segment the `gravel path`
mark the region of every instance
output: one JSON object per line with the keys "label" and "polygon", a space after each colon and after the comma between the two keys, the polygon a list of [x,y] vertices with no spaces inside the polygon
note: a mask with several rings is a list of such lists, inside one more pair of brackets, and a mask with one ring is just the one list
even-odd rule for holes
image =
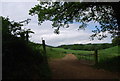
{"label": "gravel path", "polygon": [[94,68],[89,65],[83,64],[72,54],[67,54],[66,56],[61,59],[53,59],[49,61],[49,64],[53,74],[53,79],[118,79],[118,78],[120,79],[118,76],[118,74],[114,73],[112,73],[108,71],[102,69],[98,69]]}

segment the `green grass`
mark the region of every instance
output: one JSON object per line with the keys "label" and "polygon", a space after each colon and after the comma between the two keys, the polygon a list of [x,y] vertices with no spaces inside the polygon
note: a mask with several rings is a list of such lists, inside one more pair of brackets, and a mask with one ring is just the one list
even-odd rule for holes
{"label": "green grass", "polygon": [[99,50],[98,54],[99,52],[99,62],[96,66],[95,64],[95,67],[104,69],[115,72],[120,72],[120,55],[119,50],[120,48],[117,46],[109,48],[108,49],[100,50]]}
{"label": "green grass", "polygon": [[110,59],[104,61],[100,61],[98,64],[94,65],[95,68],[102,69],[100,68],[114,72],[120,72],[120,56],[116,57],[114,57]]}
{"label": "green grass", "polygon": [[[120,56],[119,52],[117,51],[119,50],[118,46],[116,46],[114,47],[109,48],[102,50],[98,50],[99,58],[99,63],[97,65],[93,65],[96,67],[94,68],[100,68],[105,69],[110,71],[119,72],[120,72],[119,67],[120,69],[120,57],[117,56]],[[82,59],[84,59],[94,61],[95,57],[94,59],[94,55],[90,57],[89,56],[85,56],[85,58],[83,55],[81,59],[81,56],[80,55],[94,54],[94,51],[89,51],[77,50],[73,50],[61,48],[58,48],[46,47],[47,53],[48,58],[61,58],[65,56],[67,54],[74,54],[79,60]],[[42,47],[41,48],[42,50]]]}
{"label": "green grass", "polygon": [[99,57],[99,61],[103,61],[113,58],[117,56],[120,56],[120,53],[118,51],[120,48],[117,46],[113,47],[107,49],[101,50],[98,51]]}
{"label": "green grass", "polygon": [[[74,54],[78,59],[85,58],[87,60],[94,60],[94,56],[88,57],[90,56],[82,56],[81,58],[81,54],[82,55],[86,54],[84,55],[89,54],[94,54],[94,51],[89,51],[77,50],[73,50],[61,48],[57,48],[47,47],[46,45],[46,49],[48,58],[61,58],[65,56],[67,54]],[[114,47],[108,48],[103,50],[99,50],[98,52],[99,56],[99,61],[107,60],[114,57],[119,56],[120,54],[118,54],[118,46],[116,46]],[[42,46],[38,46],[37,48],[41,49],[43,52]]]}
{"label": "green grass", "polygon": [[[77,56],[78,58],[79,60],[80,58],[79,59],[80,54],[93,54],[93,51],[87,51],[77,50],[73,50],[61,48],[58,48],[46,47],[47,55],[48,58],[61,58],[65,56],[67,54],[73,54]],[[42,47],[39,48],[43,51]]]}
{"label": "green grass", "polygon": [[[57,58],[61,58],[65,56],[67,54],[75,54],[73,55],[77,56],[78,59],[82,59],[80,58],[80,54],[92,54],[95,52],[93,51],[89,51],[77,50],[73,50],[61,48],[54,48],[46,46],[46,51],[48,59],[49,58],[54,58],[52,59]],[[44,52],[43,49],[42,45],[39,45],[34,48],[41,49],[39,50],[43,53]],[[92,57],[92,59],[93,59],[93,58]]]}
{"label": "green grass", "polygon": [[66,52],[64,50],[56,48],[47,47],[46,49],[47,51],[47,57],[50,58],[61,58],[65,56]]}
{"label": "green grass", "polygon": [[[120,53],[118,51],[120,48],[117,46],[116,46],[102,50],[98,50],[98,54],[99,62],[108,60],[118,56],[120,56]],[[81,53],[81,55],[88,54],[94,54],[94,51],[76,51],[74,52],[78,59],[83,59],[90,60],[94,60],[94,58],[95,60],[94,55],[89,57],[90,56],[85,55],[87,56],[80,56]]]}
{"label": "green grass", "polygon": [[[96,66],[95,64],[95,67],[100,68],[101,68],[111,71],[119,71],[120,73],[119,67],[120,69],[120,67],[117,66],[120,66],[120,57],[117,56],[120,56],[120,53],[118,52],[119,48],[120,47],[116,46],[114,47],[109,48],[102,50],[98,50],[99,58],[99,62]],[[53,58],[51,59],[56,58],[61,58],[65,56],[67,54],[73,54],[79,59],[81,59],[81,56],[80,55],[94,54],[94,51],[89,51],[77,50],[73,50],[61,48],[57,48],[47,47],[46,45],[47,57],[49,58]],[[84,56],[86,57],[82,56],[82,59],[91,60],[94,60],[94,56],[88,57],[90,56]],[[42,46],[37,46],[39,47],[35,47],[41,49],[43,52]]]}

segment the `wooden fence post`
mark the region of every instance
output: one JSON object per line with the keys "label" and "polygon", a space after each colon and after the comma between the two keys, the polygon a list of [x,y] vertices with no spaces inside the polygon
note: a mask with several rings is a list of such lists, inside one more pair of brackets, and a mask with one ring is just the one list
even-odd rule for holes
{"label": "wooden fence post", "polygon": [[95,50],[95,64],[98,64],[98,50]]}
{"label": "wooden fence post", "polygon": [[45,40],[42,40],[43,49],[45,54],[46,54],[46,49],[45,44]]}
{"label": "wooden fence post", "polygon": [[27,30],[26,35],[26,40],[28,43],[29,39],[29,35]]}
{"label": "wooden fence post", "polygon": [[46,50],[45,40],[42,39],[42,42],[44,54],[43,53],[44,62],[48,63],[47,59]]}

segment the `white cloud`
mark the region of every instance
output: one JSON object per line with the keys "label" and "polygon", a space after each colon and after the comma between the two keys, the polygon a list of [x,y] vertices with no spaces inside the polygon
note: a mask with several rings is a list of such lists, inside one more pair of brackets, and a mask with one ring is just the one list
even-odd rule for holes
{"label": "white cloud", "polygon": [[33,18],[29,15],[29,11],[32,7],[36,6],[34,5],[38,3],[35,2],[2,2],[2,12],[3,16],[10,16],[8,17],[12,20],[19,21],[24,20],[28,18]]}
{"label": "white cloud", "polygon": [[0,1],[0,17],[2,14],[2,3]]}
{"label": "white cloud", "polygon": [[19,0],[1,0],[1,2],[38,2],[38,0],[21,0],[23,1]]}
{"label": "white cloud", "polygon": [[40,26],[36,27],[34,31],[36,31],[36,34],[33,35],[31,39],[31,41],[35,41],[36,42],[41,43],[41,39],[42,37],[47,41],[45,42],[49,45],[57,46],[63,44],[76,44],[74,43],[78,44],[83,43],[81,44],[92,43],[98,43],[102,42],[100,43],[104,42],[102,43],[111,42],[107,40],[109,39],[108,38],[105,40],[103,40],[99,41],[101,40],[96,40],[90,41],[90,40],[89,38],[92,33],[91,34],[91,30],[87,29],[84,31],[85,30],[80,30],[78,31],[77,29],[79,25],[80,24],[70,24],[70,28],[61,28],[60,33],[61,34],[55,34],[53,33],[53,29],[51,25],[51,22],[47,21],[49,22],[46,22]]}
{"label": "white cloud", "polygon": [[29,11],[29,9],[33,7],[33,6],[38,3],[34,2],[36,3],[32,2],[34,3],[28,2],[20,2],[22,3],[16,2],[3,2],[2,6],[2,10],[3,16],[10,16],[8,17],[12,20],[19,21],[24,20],[28,18],[31,18],[32,19],[30,23],[26,26],[23,28],[30,28],[33,32],[34,30],[35,34],[31,34],[32,38],[31,36],[30,40],[37,43],[41,43],[41,38],[43,37],[46,41],[46,43],[47,45],[56,46],[63,44],[77,44],[84,43],[82,44],[89,43],[96,43],[111,42],[111,40],[112,39],[108,38],[104,40],[99,41],[97,40],[90,41],[89,38],[91,34],[92,34],[91,29],[93,29],[93,26],[97,25],[99,25],[92,22],[91,23],[88,28],[84,31],[85,30],[80,30],[78,31],[79,24],[78,23],[72,24],[71,23],[69,28],[61,28],[60,30],[60,34],[53,34],[54,30],[51,25],[52,22],[48,21],[44,22],[42,25],[38,26],[37,16],[30,16],[28,15]]}
{"label": "white cloud", "polygon": [[[72,2],[119,2],[120,0],[65,0],[63,1]],[[64,0],[23,0],[25,1],[17,0],[0,0],[3,2],[34,2],[41,1],[46,2],[51,1],[55,2],[55,1],[59,2]]]}

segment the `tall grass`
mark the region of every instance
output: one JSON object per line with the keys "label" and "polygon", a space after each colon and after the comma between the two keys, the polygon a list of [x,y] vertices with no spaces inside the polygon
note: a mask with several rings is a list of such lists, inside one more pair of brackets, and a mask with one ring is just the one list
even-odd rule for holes
{"label": "tall grass", "polygon": [[95,67],[100,68],[101,68],[111,71],[116,72],[120,72],[120,54],[119,50],[120,50],[119,46],[114,46],[116,47],[107,48],[109,49],[99,50],[99,62],[96,66],[95,64]]}
{"label": "tall grass", "polygon": [[113,47],[107,49],[101,50],[98,51],[99,57],[99,61],[104,61],[115,57],[120,56],[119,49],[120,51],[120,48],[117,46]]}

